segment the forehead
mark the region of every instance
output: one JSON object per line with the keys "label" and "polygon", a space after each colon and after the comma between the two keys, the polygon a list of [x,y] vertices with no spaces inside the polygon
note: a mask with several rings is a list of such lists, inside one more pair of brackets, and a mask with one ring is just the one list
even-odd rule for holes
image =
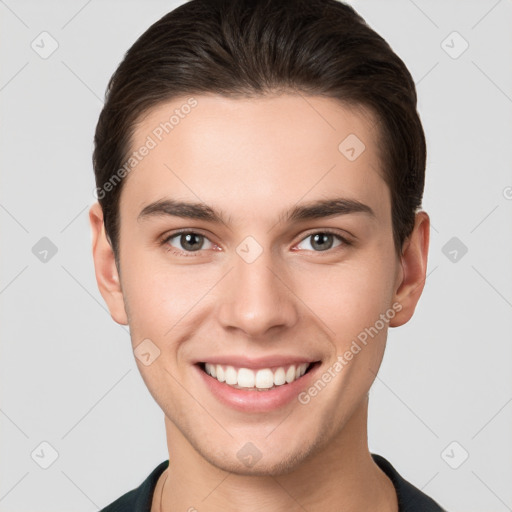
{"label": "forehead", "polygon": [[239,217],[265,211],[282,202],[292,203],[336,194],[371,203],[376,210],[389,208],[389,192],[381,175],[377,127],[370,112],[360,107],[350,107],[330,98],[297,94],[284,94],[250,98],[230,98],[212,95],[176,98],[152,108],[136,124],[130,150],[138,151],[145,146],[151,147],[127,176],[120,202],[141,209],[145,204],[168,196],[192,199],[214,205],[219,200],[233,207]]}

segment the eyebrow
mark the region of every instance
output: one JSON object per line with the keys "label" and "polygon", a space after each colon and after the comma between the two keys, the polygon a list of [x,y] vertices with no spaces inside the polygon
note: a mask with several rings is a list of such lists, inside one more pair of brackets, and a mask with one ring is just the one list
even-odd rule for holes
{"label": "eyebrow", "polygon": [[[280,215],[279,222],[295,223],[301,221],[325,218],[356,213],[363,213],[375,218],[375,212],[367,205],[357,200],[342,198],[333,198],[313,201],[305,204],[295,206]],[[220,212],[203,203],[186,202],[169,199],[162,199],[151,203],[143,208],[138,216],[138,221],[153,217],[172,216],[189,219],[201,220],[218,224],[228,224],[228,219]]]}

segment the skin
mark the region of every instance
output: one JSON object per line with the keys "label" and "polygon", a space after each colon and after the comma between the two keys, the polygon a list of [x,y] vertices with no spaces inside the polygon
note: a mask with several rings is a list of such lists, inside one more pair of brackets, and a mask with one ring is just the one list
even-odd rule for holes
{"label": "skin", "polygon": [[[332,99],[288,93],[255,98],[234,99],[211,95],[195,96],[199,104],[127,175],[120,201],[120,269],[116,267],[113,252],[104,231],[102,212],[97,202],[90,210],[95,268],[99,289],[115,321],[130,326],[133,349],[144,339],[150,339],[161,352],[149,367],[136,360],[143,379],[164,413],[170,464],[157,483],[151,511],[245,511],[398,511],[394,486],[371,458],[367,441],[368,392],[382,363],[388,324],[306,406],[295,400],[277,410],[263,414],[238,412],[217,401],[193,370],[191,362],[220,354],[252,355],[291,354],[321,361],[320,375],[334,364],[361,332],[396,304],[402,307],[388,323],[392,328],[406,323],[413,314],[425,280],[429,235],[429,215],[417,212],[414,230],[398,255],[393,244],[390,192],[381,175],[376,127],[371,114],[360,108],[349,108]],[[353,198],[371,207],[374,216],[362,212],[291,223],[279,219],[281,214],[295,205],[333,197]],[[137,220],[141,210],[151,202],[165,198],[202,202],[224,213],[225,225],[163,215]],[[177,98],[148,112],[138,125],[131,143],[138,149],[155,128],[187,99]],[[187,251],[178,237],[161,242],[182,227],[204,236],[200,250],[181,255],[169,251]],[[355,161],[349,161],[337,148],[351,132],[364,142],[366,149]],[[261,255],[250,265],[239,256],[235,249],[249,235],[264,249]],[[328,228],[351,242],[348,246],[333,236],[331,249],[321,251],[314,245],[312,235]],[[237,457],[237,451],[249,441],[263,454],[260,460],[249,469]]]}

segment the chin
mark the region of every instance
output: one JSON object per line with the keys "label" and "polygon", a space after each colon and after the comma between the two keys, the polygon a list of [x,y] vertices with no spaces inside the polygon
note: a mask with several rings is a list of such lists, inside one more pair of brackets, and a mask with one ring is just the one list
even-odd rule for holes
{"label": "chin", "polygon": [[276,477],[294,472],[302,464],[314,454],[315,448],[320,443],[312,443],[306,446],[303,440],[291,451],[288,445],[285,450],[278,451],[275,447],[270,446],[267,448],[260,450],[256,447],[256,443],[247,442],[240,448],[229,453],[213,453],[201,450],[197,450],[199,454],[211,464],[217,468],[237,475],[246,476],[262,476]]}

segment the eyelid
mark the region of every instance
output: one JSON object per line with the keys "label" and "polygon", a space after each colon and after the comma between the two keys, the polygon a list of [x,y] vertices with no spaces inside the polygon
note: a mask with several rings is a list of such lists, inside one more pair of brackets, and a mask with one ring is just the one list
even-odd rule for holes
{"label": "eyelid", "polygon": [[206,238],[211,242],[210,234],[206,234],[205,230],[198,228],[183,228],[171,231],[165,233],[159,237],[159,241],[164,242],[179,235],[184,234],[197,234],[202,236]]}

